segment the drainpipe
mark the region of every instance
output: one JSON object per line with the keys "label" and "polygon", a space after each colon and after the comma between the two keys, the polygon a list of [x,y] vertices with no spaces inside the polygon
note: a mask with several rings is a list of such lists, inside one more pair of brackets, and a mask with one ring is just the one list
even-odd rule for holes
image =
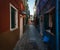
{"label": "drainpipe", "polygon": [[42,16],[44,15],[40,16],[40,32],[41,36],[43,36],[44,26],[43,28],[44,24],[44,16]]}
{"label": "drainpipe", "polygon": [[56,0],[56,50],[59,50],[59,36],[58,25],[58,1],[60,0]]}

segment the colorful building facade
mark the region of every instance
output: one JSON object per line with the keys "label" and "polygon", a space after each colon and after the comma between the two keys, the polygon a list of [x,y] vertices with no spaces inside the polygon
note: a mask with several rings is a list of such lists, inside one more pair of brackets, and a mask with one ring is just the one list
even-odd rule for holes
{"label": "colorful building facade", "polygon": [[[36,10],[37,14],[36,12],[36,18],[40,20],[35,20],[39,23],[38,26],[39,27],[40,27],[39,31],[40,29],[40,33],[43,37],[45,31],[49,28],[50,29],[52,29],[50,31],[52,32],[48,32],[51,34],[47,36],[50,36],[51,35],[50,39],[51,37],[50,41],[51,39],[51,45],[49,42],[50,48],[51,50],[55,50],[56,48],[56,38],[55,38],[57,33],[56,32],[56,0],[36,0],[35,2]],[[46,35],[47,35],[47,34],[46,33]],[[51,38],[52,37],[54,38]],[[53,44],[53,42],[54,42],[54,43]],[[52,46],[54,47],[51,47]]]}
{"label": "colorful building facade", "polygon": [[[0,28],[0,47],[1,45],[0,50],[13,50],[14,47],[20,36],[20,20],[21,22],[20,18],[21,16],[20,15],[23,10],[25,10],[24,5],[22,0],[7,0],[3,1],[5,0],[0,0],[0,7],[1,5],[0,10],[0,23],[1,21]],[[22,15],[22,17],[23,17],[23,16]]]}

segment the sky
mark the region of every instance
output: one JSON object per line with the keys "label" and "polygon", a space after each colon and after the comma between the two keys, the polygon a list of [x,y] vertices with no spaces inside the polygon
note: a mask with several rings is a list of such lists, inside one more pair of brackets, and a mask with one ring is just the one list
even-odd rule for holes
{"label": "sky", "polygon": [[33,6],[34,8],[35,0],[28,0],[28,4],[30,12],[30,15],[33,15],[34,13]]}

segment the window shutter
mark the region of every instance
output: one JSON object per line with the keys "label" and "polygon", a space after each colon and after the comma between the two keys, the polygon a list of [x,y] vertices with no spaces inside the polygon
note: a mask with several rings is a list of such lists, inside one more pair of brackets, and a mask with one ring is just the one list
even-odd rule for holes
{"label": "window shutter", "polygon": [[49,28],[49,14],[45,14],[44,17],[44,24],[45,30],[48,26]]}
{"label": "window shutter", "polygon": [[11,28],[15,28],[15,9],[11,7]]}

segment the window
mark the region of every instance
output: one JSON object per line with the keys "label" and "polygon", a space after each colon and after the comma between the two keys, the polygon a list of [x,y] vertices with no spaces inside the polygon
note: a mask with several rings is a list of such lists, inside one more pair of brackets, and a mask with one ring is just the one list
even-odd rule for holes
{"label": "window", "polygon": [[18,11],[11,3],[10,5],[10,30],[12,31],[18,28]]}

